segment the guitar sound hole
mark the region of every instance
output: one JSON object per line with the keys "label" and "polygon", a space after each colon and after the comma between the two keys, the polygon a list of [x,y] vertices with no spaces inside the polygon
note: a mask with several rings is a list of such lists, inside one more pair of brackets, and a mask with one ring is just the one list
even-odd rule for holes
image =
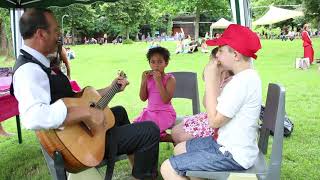
{"label": "guitar sound hole", "polygon": [[90,105],[90,107],[94,108],[95,106],[96,108],[96,104],[93,102],[91,102]]}

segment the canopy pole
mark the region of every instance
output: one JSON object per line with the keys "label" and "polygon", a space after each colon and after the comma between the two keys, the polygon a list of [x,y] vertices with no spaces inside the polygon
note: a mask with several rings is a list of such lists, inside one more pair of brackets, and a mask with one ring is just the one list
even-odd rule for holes
{"label": "canopy pole", "polygon": [[238,24],[251,28],[251,13],[250,4],[250,0],[230,0],[230,4],[234,21],[235,22]]}

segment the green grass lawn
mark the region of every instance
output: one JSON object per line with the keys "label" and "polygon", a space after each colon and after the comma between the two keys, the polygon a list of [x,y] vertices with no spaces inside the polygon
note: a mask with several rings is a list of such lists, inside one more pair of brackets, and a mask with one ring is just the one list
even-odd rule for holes
{"label": "green grass lawn", "polygon": [[[284,139],[281,179],[320,179],[320,137],[319,133],[320,123],[320,95],[319,91],[320,87],[320,71],[317,70],[318,66],[314,65],[308,70],[303,71],[294,69],[294,64],[295,58],[303,55],[303,49],[301,40],[288,41],[284,42],[277,40],[262,40],[263,49],[258,54],[258,60],[254,62],[256,68],[260,74],[263,84],[263,97],[265,98],[268,85],[271,82],[282,84],[286,89],[286,111],[295,124],[295,128],[291,137]],[[76,54],[76,59],[71,61],[71,77],[76,80],[82,87],[89,85],[97,88],[101,88],[109,84],[116,75],[118,70],[123,70],[127,73],[130,83],[124,92],[117,94],[109,106],[122,105],[127,109],[131,120],[138,115],[146,103],[140,101],[139,96],[140,78],[143,71],[149,68],[145,55],[148,45],[145,43],[136,43],[131,45],[109,45],[104,46],[96,45],[83,45],[72,47]],[[19,145],[16,136],[5,138],[0,137],[0,180],[15,179],[50,179],[48,171],[40,150],[38,141],[32,131],[23,130],[23,144]],[[201,100],[203,95],[204,85],[201,79],[202,70],[208,60],[208,54],[195,53],[174,55],[175,43],[169,42],[161,45],[167,47],[172,54],[171,59],[166,71],[193,71],[198,73],[199,93]],[[191,102],[185,100],[175,99],[173,102],[174,106],[179,114],[192,114]],[[130,169],[126,161],[118,162],[115,171],[115,179],[123,179],[130,174]],[[162,162],[171,155],[173,149],[167,150],[167,145],[162,143],[160,153],[160,162]],[[11,132],[16,132],[15,120],[13,118],[3,123],[5,128]],[[315,57],[320,58],[320,39],[313,39],[315,53]],[[0,66],[5,66],[12,65],[12,62],[4,62],[0,56]]]}

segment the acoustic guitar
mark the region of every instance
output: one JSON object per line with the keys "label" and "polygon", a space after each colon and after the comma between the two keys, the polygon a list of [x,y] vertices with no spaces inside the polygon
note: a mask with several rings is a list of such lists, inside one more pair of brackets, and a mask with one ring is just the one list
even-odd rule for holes
{"label": "acoustic guitar", "polygon": [[[110,101],[116,93],[120,91],[120,86],[115,82],[103,97],[92,87],[86,87],[81,92],[77,93],[75,97],[62,99],[67,108],[83,106],[87,106],[91,108],[98,108],[102,110],[105,118],[101,126],[98,127],[94,134],[92,134],[89,128],[82,122],[77,124],[66,126],[60,129],[40,130],[35,132],[40,142],[49,155],[53,158],[55,151],[59,151],[63,156],[65,167],[68,172],[75,173],[80,172],[91,167],[97,166],[103,159],[105,153],[106,131],[114,126],[115,122],[114,116],[110,109],[107,106]],[[126,78],[125,74],[121,72],[120,76]],[[94,119],[90,119],[90,121],[94,121]]]}

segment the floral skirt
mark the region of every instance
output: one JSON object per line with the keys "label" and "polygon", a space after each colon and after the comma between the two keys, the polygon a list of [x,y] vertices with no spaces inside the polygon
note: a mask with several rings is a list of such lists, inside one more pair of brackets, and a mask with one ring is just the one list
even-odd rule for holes
{"label": "floral skirt", "polygon": [[214,129],[209,127],[208,116],[207,118],[207,113],[199,113],[199,114],[188,116],[185,117],[183,121],[184,125],[183,127],[186,133],[190,134],[195,138],[204,137],[213,136],[214,132]]}

